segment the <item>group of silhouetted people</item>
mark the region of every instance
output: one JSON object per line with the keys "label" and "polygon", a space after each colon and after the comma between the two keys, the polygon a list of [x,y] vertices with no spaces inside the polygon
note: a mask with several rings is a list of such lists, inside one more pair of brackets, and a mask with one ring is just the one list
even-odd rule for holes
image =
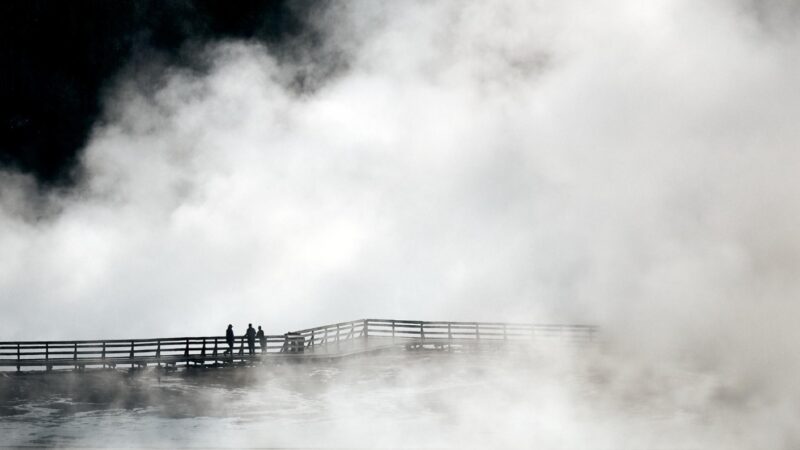
{"label": "group of silhouetted people", "polygon": [[[259,341],[261,352],[265,354],[267,350],[266,341],[266,336],[260,325],[257,332],[251,325],[253,324],[248,324],[248,327],[242,339],[246,339],[248,344],[248,350],[250,355],[255,355],[255,343],[256,339]],[[235,336],[233,330],[233,326],[229,324],[226,331],[226,340],[228,345],[228,349],[224,353],[233,355],[233,351],[235,342]]]}

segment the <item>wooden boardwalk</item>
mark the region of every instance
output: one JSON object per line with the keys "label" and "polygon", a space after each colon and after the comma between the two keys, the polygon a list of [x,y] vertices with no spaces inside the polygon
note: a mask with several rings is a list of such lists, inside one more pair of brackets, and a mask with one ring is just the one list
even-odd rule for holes
{"label": "wooden boardwalk", "polygon": [[65,341],[28,341],[0,342],[0,367],[33,370],[47,370],[60,367],[83,369],[87,367],[146,367],[150,365],[173,367],[180,365],[193,366],[213,366],[259,364],[274,358],[306,359],[339,357],[394,347],[448,349],[458,346],[475,346],[547,339],[564,339],[572,341],[588,341],[593,339],[597,331],[596,327],[585,325],[557,325],[479,322],[441,322],[400,320],[362,319],[301,330],[281,335],[268,335],[263,349],[256,340],[255,353],[251,355],[244,337],[237,337],[235,346],[230,353],[224,336]]}

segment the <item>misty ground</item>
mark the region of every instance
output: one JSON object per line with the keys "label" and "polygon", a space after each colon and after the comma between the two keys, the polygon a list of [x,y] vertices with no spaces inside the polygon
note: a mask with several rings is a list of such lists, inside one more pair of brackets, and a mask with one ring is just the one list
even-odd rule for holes
{"label": "misty ground", "polygon": [[621,365],[594,345],[555,344],[549,347],[511,348],[504,351],[436,352],[393,352],[334,361],[273,364],[261,367],[195,370],[160,375],[156,370],[137,371],[95,370],[0,375],[0,442],[6,446],[145,447],[398,448],[636,448],[751,448],[758,439],[736,424],[730,396],[712,374],[655,364],[644,367]]}

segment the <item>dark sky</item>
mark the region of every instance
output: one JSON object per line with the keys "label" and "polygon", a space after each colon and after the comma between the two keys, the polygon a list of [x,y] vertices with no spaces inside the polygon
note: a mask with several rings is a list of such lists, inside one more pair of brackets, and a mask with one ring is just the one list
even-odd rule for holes
{"label": "dark sky", "polygon": [[168,1],[146,0],[83,0],[79,1],[16,0],[0,2],[0,57],[3,61],[0,76],[0,167],[33,175],[43,186],[68,185],[75,181],[76,158],[101,112],[102,93],[118,72],[134,58],[153,56],[179,63],[187,45],[225,38],[255,39],[274,46],[303,34],[304,20],[309,6],[303,2],[271,1],[178,0]]}

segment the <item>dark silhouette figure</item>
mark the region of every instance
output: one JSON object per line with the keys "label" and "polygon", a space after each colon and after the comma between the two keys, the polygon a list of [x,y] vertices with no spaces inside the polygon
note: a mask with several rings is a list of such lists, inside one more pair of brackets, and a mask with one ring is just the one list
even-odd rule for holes
{"label": "dark silhouette figure", "polygon": [[256,332],[252,325],[253,324],[248,324],[248,328],[246,332],[245,336],[247,340],[249,352],[250,356],[255,354],[255,342]]}
{"label": "dark silhouette figure", "polygon": [[231,324],[229,324],[226,331],[226,341],[228,345],[228,350],[225,351],[224,354],[228,354],[233,355],[234,339],[234,335],[233,328]]}
{"label": "dark silhouette figure", "polygon": [[266,353],[267,350],[266,345],[266,339],[264,331],[263,331],[261,326],[258,326],[258,330],[256,334],[256,338],[259,340],[260,346],[262,353]]}

